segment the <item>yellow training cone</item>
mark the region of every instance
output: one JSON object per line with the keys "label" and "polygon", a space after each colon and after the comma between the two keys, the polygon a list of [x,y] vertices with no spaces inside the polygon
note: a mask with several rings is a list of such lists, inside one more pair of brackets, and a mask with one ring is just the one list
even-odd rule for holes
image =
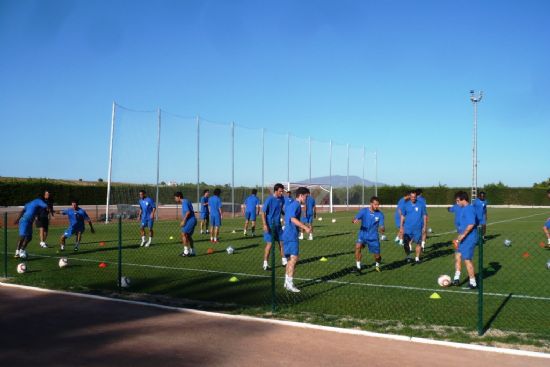
{"label": "yellow training cone", "polygon": [[239,281],[237,277],[234,276],[230,278],[229,281],[230,282],[237,282]]}
{"label": "yellow training cone", "polygon": [[319,261],[323,262],[327,262],[329,260],[325,257],[322,257]]}
{"label": "yellow training cone", "polygon": [[437,293],[435,292],[428,298],[433,299],[441,299],[441,296]]}

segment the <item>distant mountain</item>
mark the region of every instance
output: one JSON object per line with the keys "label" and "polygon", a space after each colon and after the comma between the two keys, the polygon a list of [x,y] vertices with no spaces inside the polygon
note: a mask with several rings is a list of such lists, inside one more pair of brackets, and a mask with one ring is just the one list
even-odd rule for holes
{"label": "distant mountain", "polygon": [[[333,175],[331,180],[331,176],[316,177],[312,177],[311,182],[315,184],[329,185],[331,182],[333,187],[346,187],[347,183],[347,176],[337,175]],[[362,185],[363,181],[361,177],[355,176],[349,176],[349,186]],[[375,184],[374,182],[366,179],[364,181],[365,186],[374,186]],[[302,183],[306,184],[310,182],[309,180],[303,180],[296,183]],[[378,183],[378,186],[386,186],[386,184],[382,183]]]}

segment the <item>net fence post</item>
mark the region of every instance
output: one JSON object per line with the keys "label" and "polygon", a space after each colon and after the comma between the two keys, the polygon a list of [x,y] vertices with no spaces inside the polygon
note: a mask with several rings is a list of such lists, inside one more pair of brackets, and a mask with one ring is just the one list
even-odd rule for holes
{"label": "net fence post", "polygon": [[482,233],[478,231],[478,248],[479,246],[478,255],[478,300],[478,323],[477,327],[478,331],[478,335],[481,336],[484,334],[483,315],[483,304],[484,300],[483,293],[483,255],[484,241],[482,237]]}
{"label": "net fence post", "polygon": [[109,215],[110,195],[111,191],[112,171],[113,146],[114,133],[116,113],[116,104],[113,100],[112,109],[111,129],[110,132],[109,155],[108,170],[107,187],[106,202],[105,223],[109,223]]}
{"label": "net fence post", "polygon": [[8,223],[8,214],[9,213],[5,212],[3,217],[4,231],[3,229],[4,239],[4,257],[3,255],[4,263],[4,278],[8,278],[8,227],[7,229]]}
{"label": "net fence post", "polygon": [[[161,133],[161,108],[158,108],[158,112],[157,133],[157,151],[156,174],[156,192],[155,201],[159,206],[159,189],[160,167],[160,155]],[[158,220],[158,212],[160,211],[156,211],[155,214],[155,220]]]}
{"label": "net fence post", "polygon": [[118,273],[117,278],[118,276],[118,283],[117,281],[119,292],[122,288],[122,282],[121,284],[122,276],[122,217],[120,214],[118,217]]}

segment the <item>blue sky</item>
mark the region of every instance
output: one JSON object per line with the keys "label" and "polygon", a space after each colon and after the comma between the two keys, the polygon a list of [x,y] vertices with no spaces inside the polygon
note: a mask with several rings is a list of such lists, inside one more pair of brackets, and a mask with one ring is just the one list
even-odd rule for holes
{"label": "blue sky", "polygon": [[[315,138],[313,176],[328,175],[328,140],[334,140],[333,174],[346,174],[346,142],[352,146],[351,174],[361,175],[360,151],[363,144],[367,151],[367,178],[372,179],[373,151],[378,151],[378,180],[391,184],[469,186],[471,178],[472,107],[467,95],[470,89],[484,89],[485,96],[479,107],[479,185],[500,181],[512,186],[529,186],[549,177],[550,95],[550,2],[542,1],[279,1],[64,1],[0,0],[0,119],[2,134],[0,176],[106,179],[112,101],[137,110],[163,109],[188,119],[163,114],[161,180],[196,181],[194,116],[225,124],[232,122],[259,130],[236,129],[236,184],[257,184],[260,176],[260,128],[270,130],[266,145],[266,182],[287,180],[286,134],[291,132],[291,181],[307,178],[306,136]],[[114,158],[115,180],[155,180],[156,113],[137,113],[118,109],[118,154]],[[230,183],[230,129],[225,126],[205,123],[201,128],[201,181]]]}

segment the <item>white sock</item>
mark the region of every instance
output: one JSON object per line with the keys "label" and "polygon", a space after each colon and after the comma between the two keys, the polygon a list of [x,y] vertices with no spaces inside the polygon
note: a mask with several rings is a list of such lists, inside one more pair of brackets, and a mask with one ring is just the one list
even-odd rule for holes
{"label": "white sock", "polygon": [[266,267],[268,266],[268,261],[264,260],[263,262],[263,266]]}
{"label": "white sock", "polygon": [[379,262],[375,262],[375,266],[378,267],[380,266]]}
{"label": "white sock", "polygon": [[419,261],[419,257],[415,257],[415,261]]}
{"label": "white sock", "polygon": [[361,262],[360,261],[356,261],[356,267],[359,269],[361,269]]}
{"label": "white sock", "polygon": [[210,237],[210,240],[213,241],[214,239],[214,237]]}
{"label": "white sock", "polygon": [[15,253],[16,255],[20,253],[20,250],[18,249],[17,248]]}
{"label": "white sock", "polygon": [[186,246],[184,246],[184,252],[187,252],[188,251],[188,247]]}
{"label": "white sock", "polygon": [[286,257],[283,257],[281,260],[281,262],[283,266],[287,265],[288,261]]}
{"label": "white sock", "polygon": [[395,242],[398,242],[400,240],[398,235],[397,237],[396,235]]}
{"label": "white sock", "polygon": [[473,278],[469,278],[470,284],[474,286],[478,285],[476,284],[476,280],[475,277]]}
{"label": "white sock", "polygon": [[145,236],[142,236],[141,239],[143,241],[145,241]]}
{"label": "white sock", "polygon": [[404,244],[403,240],[401,239],[400,238],[399,243],[402,247]]}
{"label": "white sock", "polygon": [[459,280],[460,278],[461,273],[460,271],[456,271],[454,276],[454,280]]}
{"label": "white sock", "polygon": [[423,248],[425,246],[426,242],[424,241],[421,242],[421,247]]}
{"label": "white sock", "polygon": [[292,285],[293,285],[293,277],[289,276],[287,276],[287,284]]}

